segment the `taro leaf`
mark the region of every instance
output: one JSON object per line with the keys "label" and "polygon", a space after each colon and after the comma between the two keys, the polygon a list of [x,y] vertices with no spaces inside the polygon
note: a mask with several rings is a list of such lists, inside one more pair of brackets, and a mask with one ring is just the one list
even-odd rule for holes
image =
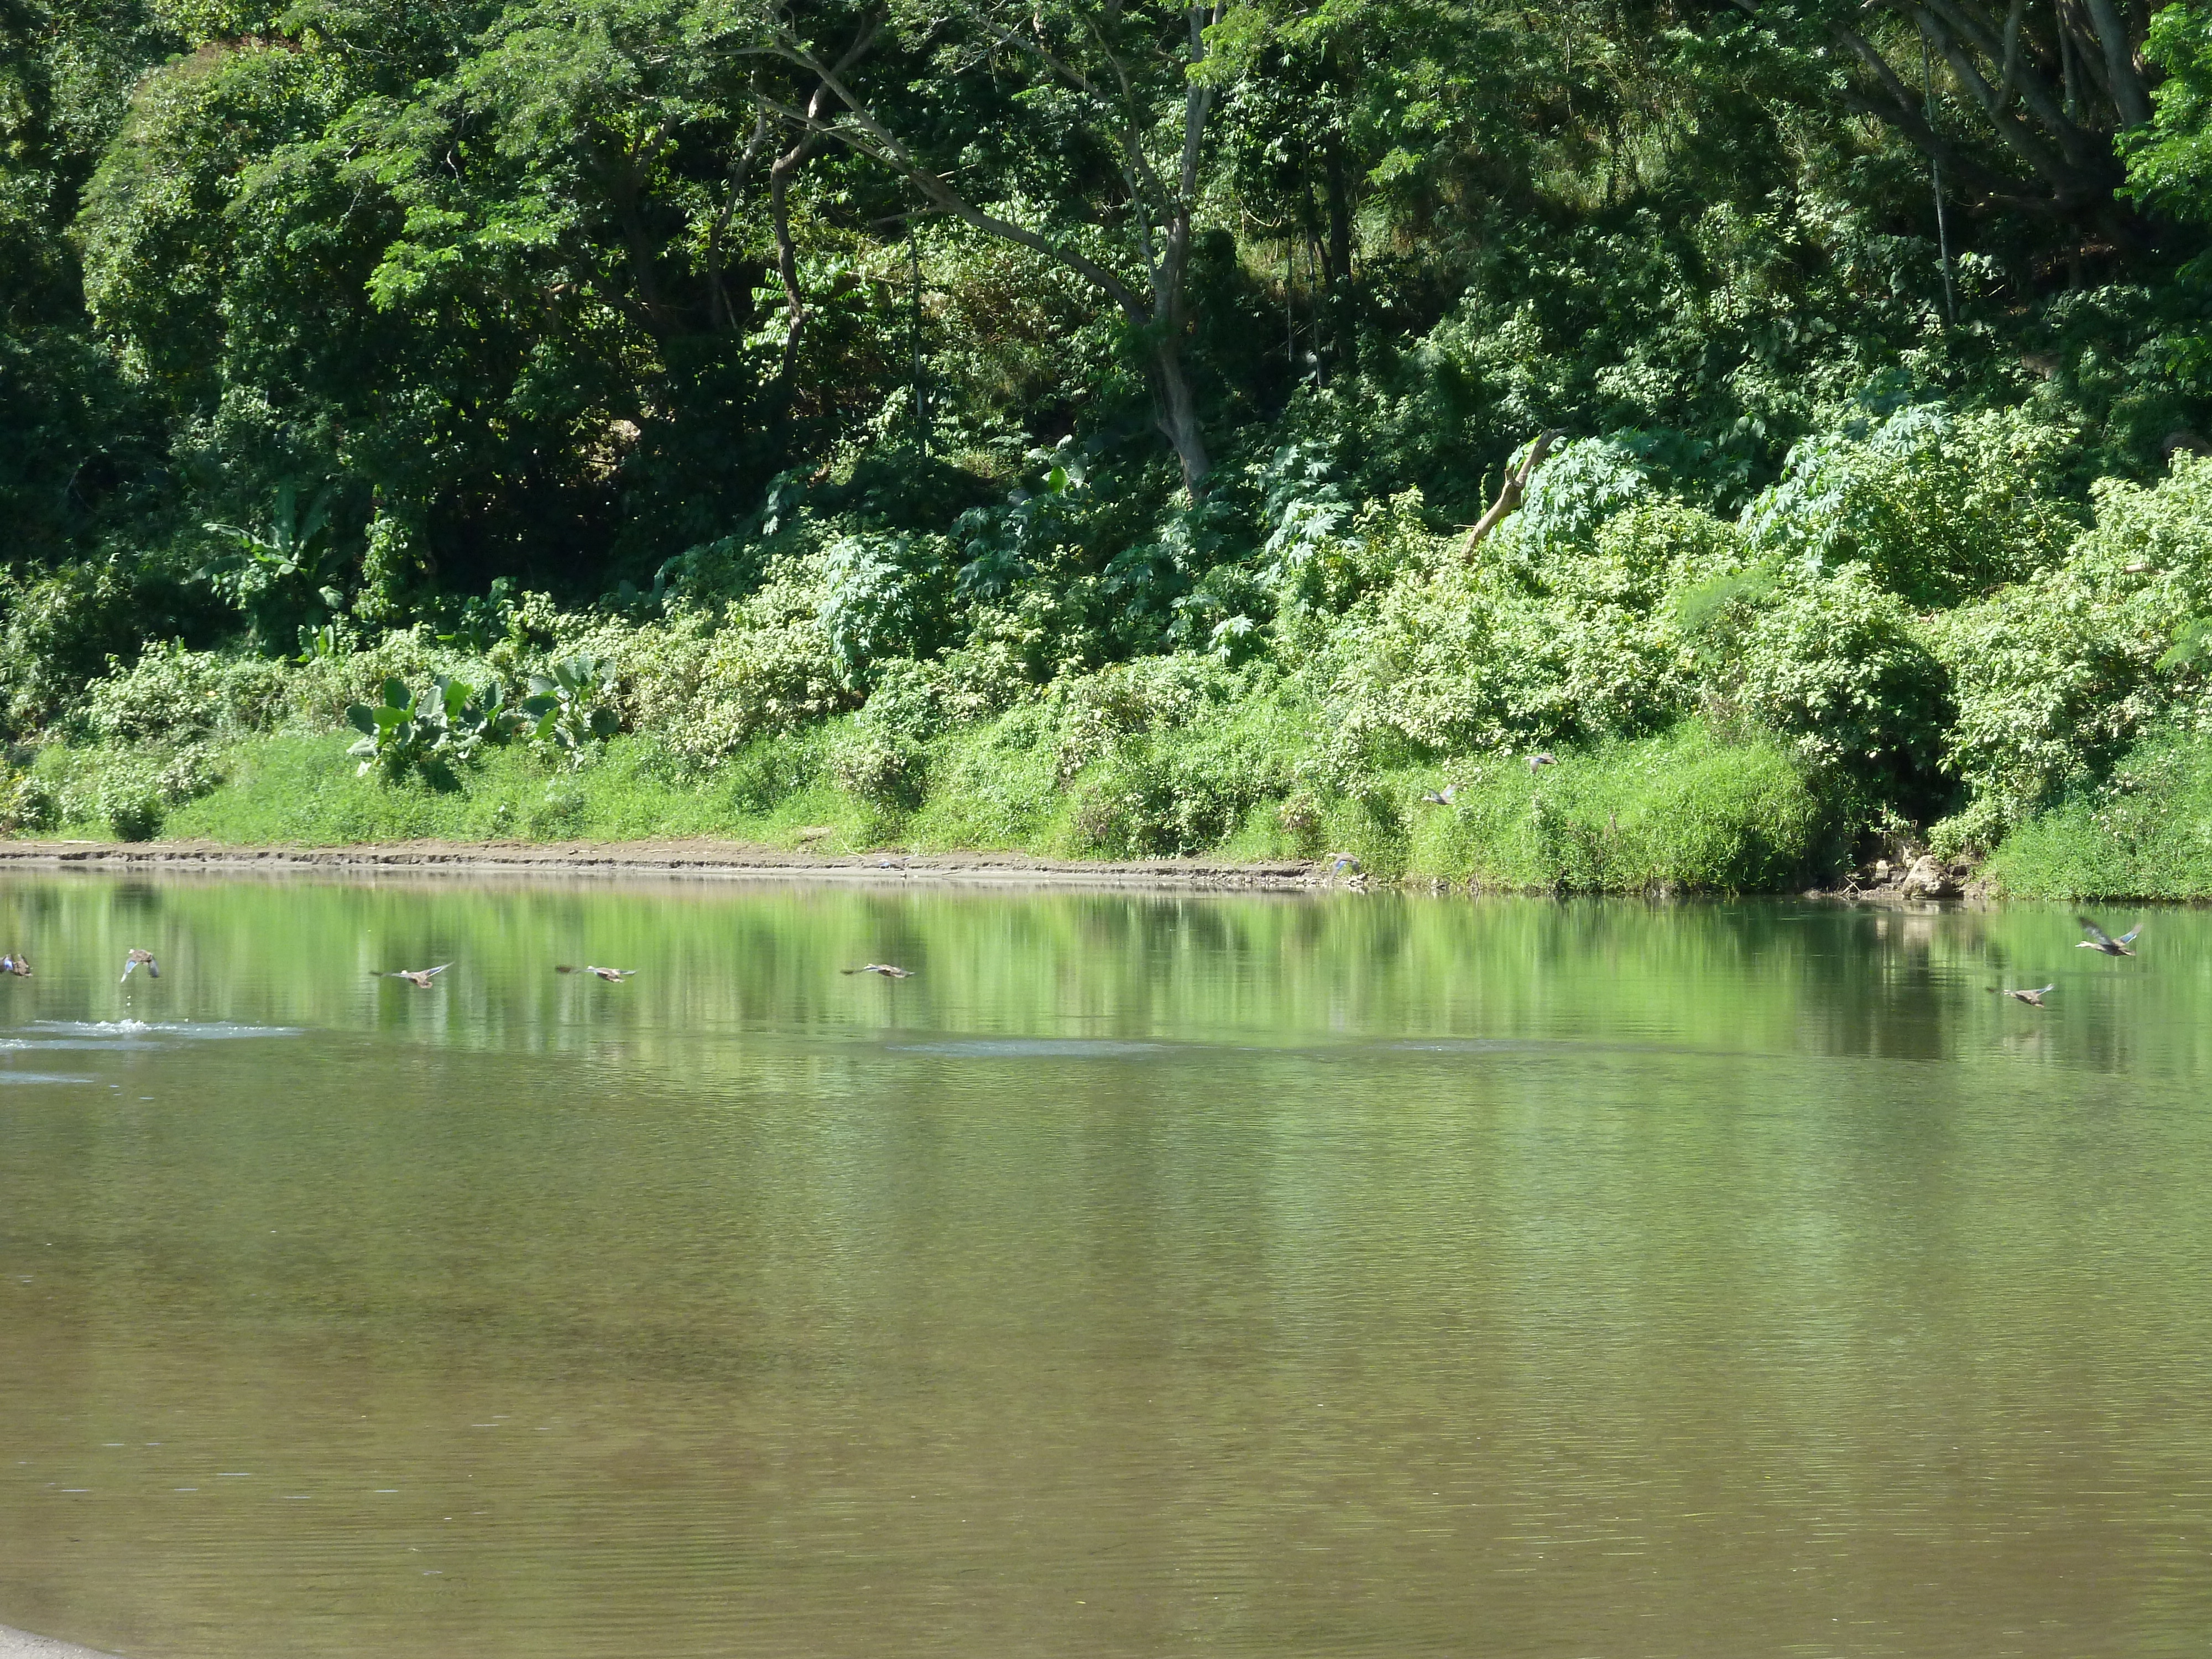
{"label": "taro leaf", "polygon": [[349,722],[357,729],[366,734],[372,743],[379,727],[374,714],[368,705],[356,703],[349,706],[346,711]]}
{"label": "taro leaf", "polygon": [[396,678],[389,678],[384,682],[383,693],[386,705],[390,708],[404,709],[411,706],[413,698],[404,682]]}

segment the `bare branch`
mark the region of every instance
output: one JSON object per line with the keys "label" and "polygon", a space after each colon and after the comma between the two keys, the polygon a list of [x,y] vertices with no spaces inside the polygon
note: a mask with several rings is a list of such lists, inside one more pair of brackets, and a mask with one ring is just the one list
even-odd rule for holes
{"label": "bare branch", "polygon": [[1533,476],[1556,443],[1565,435],[1564,431],[1555,429],[1541,432],[1533,441],[1519,468],[1508,470],[1494,503],[1470,529],[1457,551],[1462,561],[1472,557],[1474,549],[1503,520],[1521,506]]}

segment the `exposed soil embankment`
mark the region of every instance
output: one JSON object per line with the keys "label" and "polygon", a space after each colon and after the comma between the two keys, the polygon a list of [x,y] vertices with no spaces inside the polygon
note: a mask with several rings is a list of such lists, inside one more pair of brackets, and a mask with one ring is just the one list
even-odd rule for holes
{"label": "exposed soil embankment", "polygon": [[909,855],[886,852],[830,855],[716,840],[654,840],[640,842],[556,843],[422,842],[332,848],[228,846],[201,842],[21,842],[0,843],[0,867],[169,874],[301,871],[346,875],[514,874],[726,878],[922,879],[959,884],[1042,884],[1286,891],[1323,884],[1324,867],[1303,860],[1253,863],[1194,859],[1118,862],[1050,860],[1017,853],[967,851]]}
{"label": "exposed soil embankment", "polygon": [[111,1659],[111,1656],[75,1644],[0,1626],[0,1659]]}

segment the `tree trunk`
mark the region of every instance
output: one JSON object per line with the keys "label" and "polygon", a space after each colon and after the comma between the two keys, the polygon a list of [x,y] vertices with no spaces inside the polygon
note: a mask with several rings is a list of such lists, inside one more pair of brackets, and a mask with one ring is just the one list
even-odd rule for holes
{"label": "tree trunk", "polygon": [[781,358],[781,377],[788,385],[795,370],[800,337],[806,313],[798,275],[794,246],[788,226],[787,195],[790,180],[817,143],[815,136],[809,133],[776,159],[770,169],[770,217],[777,255],[777,270],[786,295],[788,315],[786,337]]}
{"label": "tree trunk", "polygon": [[1162,331],[1153,340],[1152,378],[1157,409],[1157,423],[1176,453],[1181,465],[1186,491],[1194,501],[1203,495],[1210,465],[1194,400],[1180,359],[1180,342],[1175,334]]}

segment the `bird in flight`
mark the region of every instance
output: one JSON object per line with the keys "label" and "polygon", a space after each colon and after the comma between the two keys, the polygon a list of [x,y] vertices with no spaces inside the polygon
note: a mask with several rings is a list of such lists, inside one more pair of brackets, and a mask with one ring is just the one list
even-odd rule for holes
{"label": "bird in flight", "polygon": [[428,988],[434,977],[447,970],[453,964],[449,963],[419,970],[394,970],[376,973],[374,976],[400,978],[421,988]]}
{"label": "bird in flight", "polygon": [[619,982],[640,971],[634,969],[617,969],[586,964],[580,967],[571,965],[556,965],[555,972],[566,975],[581,972],[594,975],[608,982]]}
{"label": "bird in flight", "polygon": [[2044,996],[2055,989],[2055,982],[2041,988],[2018,989],[2008,988],[1989,988],[1994,990],[2000,990],[2002,995],[2038,1009],[2045,1008]]}
{"label": "bird in flight", "polygon": [[123,971],[118,982],[126,981],[139,965],[144,965],[152,977],[160,977],[160,970],[155,954],[143,949],[133,948],[127,952]]}
{"label": "bird in flight", "polygon": [[24,976],[32,975],[33,969],[27,954],[18,951],[0,955],[0,974],[9,974]]}
{"label": "bird in flight", "polygon": [[1354,875],[1361,873],[1364,867],[1359,859],[1349,853],[1334,855],[1330,866],[1331,874],[1341,873],[1348,871]]}
{"label": "bird in flight", "polygon": [[875,974],[887,978],[900,979],[913,976],[913,972],[902,967],[889,964],[871,963],[858,968],[849,968],[839,970],[848,975],[861,973]]}
{"label": "bird in flight", "polygon": [[1427,790],[1423,792],[1421,799],[1425,803],[1445,805],[1452,805],[1460,790],[1460,785],[1455,783],[1448,785],[1441,790]]}
{"label": "bird in flight", "polygon": [[2091,937],[2077,943],[2077,948],[2087,948],[2113,957],[2132,957],[2138,954],[2128,947],[2142,931],[2142,923],[2125,934],[2115,939],[2109,935],[2094,922],[2085,917],[2078,919],[2081,926]]}
{"label": "bird in flight", "polygon": [[1533,777],[1543,766],[1559,764],[1555,757],[1547,750],[1530,755],[1526,759]]}

